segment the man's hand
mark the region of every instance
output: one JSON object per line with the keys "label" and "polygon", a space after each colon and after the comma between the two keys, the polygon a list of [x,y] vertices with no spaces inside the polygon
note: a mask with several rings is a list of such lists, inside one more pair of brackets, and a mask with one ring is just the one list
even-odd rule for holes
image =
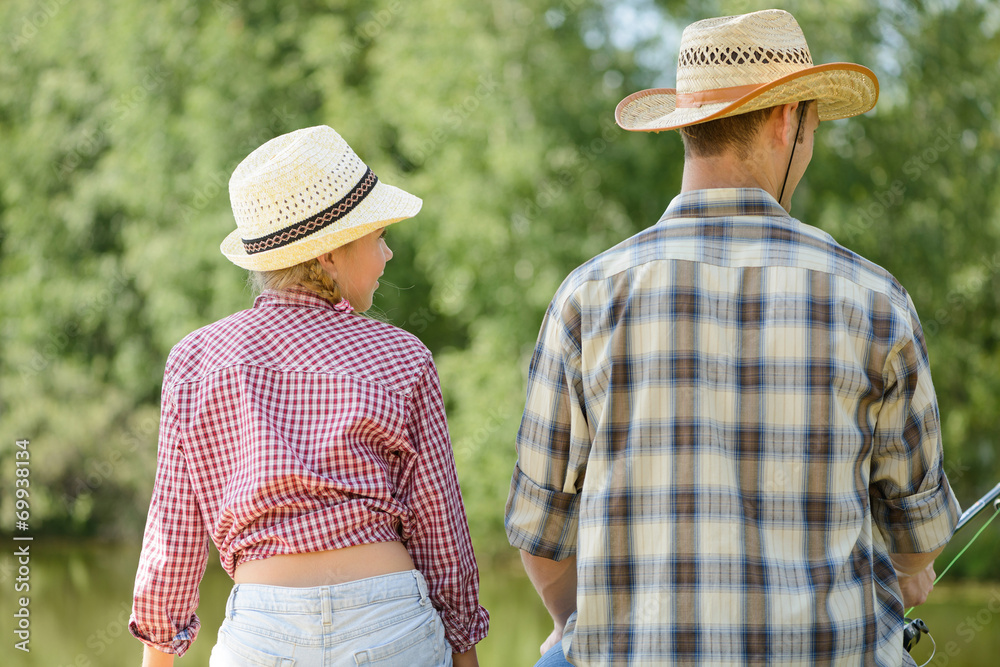
{"label": "man's hand", "polygon": [[577,585],[576,568],[576,555],[571,556],[561,561],[553,561],[546,558],[534,556],[522,550],[521,555],[525,571],[553,620],[554,630],[540,647],[542,655],[562,639],[563,630],[569,618],[576,609],[576,589]]}
{"label": "man's hand", "polygon": [[889,553],[889,557],[895,570],[902,595],[904,610],[924,603],[933,587],[933,583],[936,577],[933,568],[934,559],[944,550],[944,546],[930,553],[902,554]]}
{"label": "man's hand", "polygon": [[540,655],[544,656],[551,648],[561,642],[563,633],[563,627],[555,627],[553,630],[540,647]]}
{"label": "man's hand", "polygon": [[922,570],[914,574],[907,574],[897,570],[897,576],[902,596],[904,609],[919,605],[925,602],[933,587],[933,583],[936,577],[933,567],[933,561]]}

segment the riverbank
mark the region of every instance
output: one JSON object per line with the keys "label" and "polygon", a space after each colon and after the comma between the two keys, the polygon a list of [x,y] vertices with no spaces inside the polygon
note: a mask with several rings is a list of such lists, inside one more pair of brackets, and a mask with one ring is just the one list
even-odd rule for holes
{"label": "riverbank", "polygon": [[[20,607],[20,597],[29,597],[30,653],[15,649],[16,636],[8,633],[0,646],[0,662],[9,667],[125,667],[138,664],[142,646],[127,631],[131,592],[139,549],[139,544],[76,544],[39,539],[32,546],[30,590],[16,593],[17,559],[9,548],[0,555],[0,617],[10,620]],[[534,664],[538,646],[550,632],[549,620],[513,552],[481,559],[481,600],[491,613],[491,633],[478,647],[482,667],[509,667]],[[994,663],[1000,652],[1000,582],[953,582],[939,584],[929,601],[914,612],[929,625],[938,649],[932,667],[979,667]],[[193,667],[207,664],[231,584],[213,552],[201,590],[202,632],[183,662]],[[931,644],[925,636],[912,653],[920,665],[930,656]]]}

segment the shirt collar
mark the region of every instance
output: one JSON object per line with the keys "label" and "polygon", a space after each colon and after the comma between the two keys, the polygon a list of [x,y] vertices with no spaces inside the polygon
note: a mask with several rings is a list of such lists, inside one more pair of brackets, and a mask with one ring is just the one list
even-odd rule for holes
{"label": "shirt collar", "polygon": [[768,193],[762,189],[754,188],[716,188],[683,192],[673,199],[661,218],[661,222],[672,218],[750,216],[792,219],[784,208]]}
{"label": "shirt collar", "polygon": [[[766,191],[756,188],[719,188],[683,192],[675,197],[659,220],[659,225],[699,223],[706,219],[748,217],[756,219],[739,221],[754,227],[764,224],[772,228],[789,230],[816,239],[821,242],[839,245],[829,233],[794,218]],[[743,232],[733,231],[738,237],[749,231],[744,225]],[[748,232],[755,238],[760,232]]]}
{"label": "shirt collar", "polygon": [[334,305],[311,291],[301,288],[287,288],[279,290],[264,290],[255,300],[253,306],[255,308],[296,307],[316,308],[330,310],[335,310]]}

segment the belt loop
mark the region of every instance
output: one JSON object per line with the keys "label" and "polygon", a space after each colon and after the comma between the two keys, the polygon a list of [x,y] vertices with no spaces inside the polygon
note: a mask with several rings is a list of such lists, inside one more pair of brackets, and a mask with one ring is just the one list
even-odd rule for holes
{"label": "belt loop", "polygon": [[428,600],[428,587],[425,579],[418,569],[413,569],[411,572],[415,580],[422,604]]}
{"label": "belt loop", "polygon": [[226,617],[230,620],[234,620],[235,600],[239,586],[237,583],[233,588],[227,601],[226,606]]}
{"label": "belt loop", "polygon": [[320,587],[322,615],[322,620],[324,625],[332,625],[333,621],[332,614],[332,608],[331,599],[333,594],[330,586]]}

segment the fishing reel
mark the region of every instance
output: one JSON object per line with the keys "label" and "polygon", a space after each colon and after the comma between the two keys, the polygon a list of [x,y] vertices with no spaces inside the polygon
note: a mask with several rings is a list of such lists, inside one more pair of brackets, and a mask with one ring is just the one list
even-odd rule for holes
{"label": "fishing reel", "polygon": [[904,618],[904,628],[903,637],[905,650],[909,653],[913,647],[919,642],[921,634],[929,634],[929,629],[925,622],[920,618],[914,619]]}
{"label": "fishing reel", "polygon": [[[998,484],[977,501],[960,516],[954,531],[956,532],[967,523],[989,504],[993,504],[995,511],[994,515],[983,525],[962,551],[953,559],[937,579],[934,584],[948,571],[957,559],[978,537],[982,532],[1000,513],[1000,484]],[[927,634],[933,648],[931,657],[924,664],[929,664],[936,652],[936,644],[925,622],[921,619],[911,619],[904,616],[904,648],[909,653],[913,647],[919,642],[921,634]],[[912,612],[912,607],[905,612]]]}

